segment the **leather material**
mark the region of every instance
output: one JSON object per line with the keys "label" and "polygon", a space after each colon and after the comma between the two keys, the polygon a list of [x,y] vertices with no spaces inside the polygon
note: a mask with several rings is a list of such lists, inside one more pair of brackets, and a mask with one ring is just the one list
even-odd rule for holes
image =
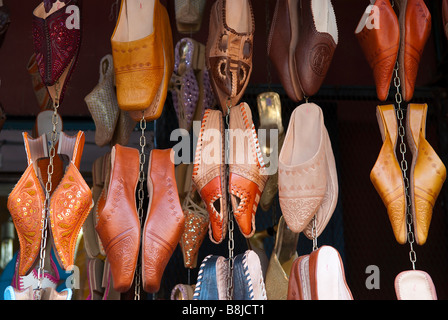
{"label": "leather material", "polygon": [[415,239],[418,245],[423,245],[426,241],[428,234],[434,206],[443,185],[446,179],[446,168],[445,166],[435,151],[426,139],[426,128],[427,104],[409,104],[407,114],[407,138],[408,144],[412,153],[412,163],[410,173],[410,184],[411,210],[413,217]]}
{"label": "leather material", "polygon": [[185,218],[179,200],[175,176],[174,163],[174,153],[173,149],[159,150],[155,149],[151,151],[148,169],[148,177],[147,181],[150,200],[142,237],[142,248],[143,252],[142,265],[142,278],[143,288],[146,292],[153,293],[159,291],[161,280],[165,269],[179,241],[184,230],[184,226]]}
{"label": "leather material", "polygon": [[137,186],[139,175],[139,153],[137,149],[126,147],[120,145],[116,145],[112,148],[110,160],[111,165],[110,180],[107,191],[107,197],[104,207],[99,213],[96,229],[103,245],[110,265],[113,280],[113,284],[115,291],[124,292],[128,291],[133,282],[140,246],[140,238],[141,234],[139,217],[137,212],[135,191]]}
{"label": "leather material", "polygon": [[229,159],[229,193],[234,216],[240,230],[245,238],[249,238],[255,233],[255,216],[262,193],[268,177],[265,170],[264,160],[261,152],[255,127],[253,123],[251,110],[247,103],[242,103],[230,109],[229,130],[229,146],[230,152]]}
{"label": "leather material", "polygon": [[66,150],[73,150],[73,154],[70,157],[70,162],[61,181],[51,197],[50,212],[51,229],[54,243],[57,253],[56,257],[61,265],[65,270],[74,264],[74,258],[78,237],[83,225],[93,206],[92,195],[90,188],[84,180],[79,170],[85,139],[84,133],[80,131],[76,137],[68,137],[62,132],[59,139],[59,147],[58,153],[67,155]]}
{"label": "leather material", "polygon": [[334,212],[338,201],[339,189],[337,172],[335,160],[328,132],[324,129],[324,138],[327,167],[327,183],[324,197],[320,206],[315,216],[316,222],[316,226],[315,235],[313,235],[313,222],[311,221],[306,227],[303,232],[308,239],[312,240],[314,236],[320,236],[328,224]]}
{"label": "leather material", "polygon": [[279,199],[281,208],[284,218],[291,230],[297,233],[301,232],[305,229],[317,212],[321,205],[326,194],[328,176],[327,175],[327,161],[325,143],[325,133],[326,129],[324,124],[322,110],[315,103],[305,103],[296,108],[292,113],[282,149],[279,156],[279,175],[278,179],[279,189]]}
{"label": "leather material", "polygon": [[31,270],[38,256],[41,240],[41,223],[42,213],[44,209],[45,193],[41,186],[35,170],[35,162],[40,155],[44,156],[43,146],[46,144],[45,135],[35,139],[28,137],[28,133],[24,131],[23,137],[27,154],[28,167],[9,195],[7,206],[13,220],[16,230],[20,245],[20,249],[18,258],[19,264],[18,272],[20,276],[28,274]]}
{"label": "leather material", "polygon": [[[56,10],[52,10],[48,13],[44,11],[44,2],[40,3],[33,12],[33,44],[40,75],[53,101],[57,99],[62,103],[67,85],[77,61],[81,42],[81,28],[66,28],[66,21],[70,21],[72,12],[66,7],[73,5],[78,7],[81,13],[81,0],[72,0],[66,1],[64,6]],[[55,83],[59,81],[59,96],[56,92]]]}
{"label": "leather material", "polygon": [[398,243],[403,244],[407,241],[406,224],[406,199],[403,178],[401,169],[395,153],[398,135],[398,130],[395,110],[393,105],[378,106],[376,111],[378,123],[380,130],[383,144],[377,159],[370,173],[370,179],[386,208],[395,238]]}
{"label": "leather material", "polygon": [[172,75],[174,68],[174,54],[172,33],[168,13],[166,9],[163,5],[159,5],[160,9],[159,14],[161,17],[159,29],[160,29],[160,34],[162,38],[161,52],[163,55],[163,68],[159,71],[162,75],[162,79],[155,96],[151,103],[142,111],[129,111],[129,114],[134,121],[140,121],[143,117],[148,121],[152,121],[157,119],[161,116],[166,99],[168,89],[171,75]]}
{"label": "leather material", "polygon": [[298,76],[296,67],[295,52],[298,40],[299,21],[298,16],[298,0],[277,0],[276,6],[270,28],[268,43],[268,55],[276,71],[282,85],[290,99],[296,102],[303,100],[303,95]]}
{"label": "leather material", "polygon": [[367,61],[373,72],[377,95],[379,100],[384,101],[387,99],[398,54],[400,42],[400,31],[397,17],[391,5],[389,0],[377,0],[374,5],[376,6],[379,13],[377,18],[380,22],[380,27],[378,28],[367,25],[365,19],[365,15],[361,19],[360,24],[365,23],[364,28],[355,34],[362,49]]}
{"label": "leather material", "polygon": [[424,48],[431,31],[431,15],[423,0],[401,0],[396,2],[399,8],[400,41],[399,64],[399,74],[403,97],[404,101],[410,101],[413,95],[420,62]]}
{"label": "leather material", "polygon": [[[76,136],[70,137],[61,132],[59,140],[58,154],[69,156],[70,162],[62,179],[50,198],[49,210],[51,234],[58,261],[65,270],[74,263],[75,248],[79,233],[93,205],[91,191],[78,170],[85,140],[84,132],[79,131]],[[19,235],[19,241],[21,245],[21,251],[19,263],[19,276],[29,273],[35,262],[39,251],[41,238],[41,220],[45,202],[45,194],[35,170],[34,163],[38,158],[46,156],[46,140],[44,135],[37,139],[29,138],[27,132],[23,133],[28,162],[28,167],[25,172],[8,197],[8,207]],[[68,154],[71,150],[72,154]]]}
{"label": "leather material", "polygon": [[252,71],[253,41],[255,26],[251,2],[247,0],[248,10],[243,13],[248,15],[245,18],[251,21],[248,32],[237,32],[228,25],[226,18],[226,0],[217,0],[213,5],[211,9],[209,31],[206,48],[206,65],[209,71],[213,89],[223,111],[226,115],[228,106],[234,106],[238,104],[249,82]]}
{"label": "leather material", "polygon": [[161,24],[161,5],[159,0],[154,1],[153,26],[153,32],[145,37],[137,40],[127,41],[119,41],[115,40],[116,34],[121,32],[128,26],[128,21],[133,19],[127,11],[127,4],[128,0],[122,0],[119,15],[116,26],[111,39],[112,52],[113,56],[116,80],[117,94],[117,100],[120,108],[127,111],[134,110],[143,110],[147,108],[154,99],[162,81],[164,61],[163,53],[161,49],[163,40],[159,31]]}
{"label": "leather material", "polygon": [[192,178],[193,183],[200,194],[202,199],[206,205],[206,208],[209,215],[210,224],[209,233],[210,240],[215,243],[220,243],[226,237],[228,213],[227,212],[227,188],[225,178],[224,127],[222,112],[218,110],[207,109],[204,114],[196,148]]}
{"label": "leather material", "polygon": [[411,270],[407,271],[404,271],[398,274],[394,282],[394,286],[397,298],[397,300],[438,300],[437,296],[436,289],[432,280],[429,274],[423,271],[419,270]]}
{"label": "leather material", "polygon": [[[337,44],[336,39],[329,33],[316,31],[316,17],[314,16],[311,8],[313,4],[324,3],[329,6],[328,8],[327,17],[334,16],[333,8],[329,0],[324,1],[302,0],[300,14],[301,17],[299,29],[299,40],[295,52],[295,56],[297,67],[297,72],[302,90],[304,96],[312,96],[318,92],[325,78],[331,63]],[[323,9],[317,8],[318,11]]]}

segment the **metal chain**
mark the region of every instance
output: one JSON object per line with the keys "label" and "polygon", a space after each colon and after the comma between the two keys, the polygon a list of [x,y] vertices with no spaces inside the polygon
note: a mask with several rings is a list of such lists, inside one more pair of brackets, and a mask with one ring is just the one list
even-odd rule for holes
{"label": "metal chain", "polygon": [[45,200],[42,212],[41,225],[41,238],[39,258],[39,263],[37,271],[37,287],[34,292],[34,300],[41,300],[42,296],[42,283],[45,271],[45,261],[48,232],[48,221],[50,217],[50,199],[52,187],[52,177],[54,170],[54,158],[56,155],[56,151],[55,147],[58,136],[57,128],[58,122],[59,94],[59,84],[57,81],[55,85],[56,96],[53,102],[52,127],[52,131],[50,136],[49,163],[47,169],[47,181],[45,185]]}
{"label": "metal chain", "polygon": [[312,233],[313,249],[311,250],[316,251],[318,249],[317,238],[318,238],[317,235],[316,217],[316,215],[315,215],[312,220]]}
{"label": "metal chain", "polygon": [[409,189],[410,185],[409,180],[407,176],[408,164],[406,160],[406,154],[407,150],[405,142],[405,128],[403,124],[404,116],[403,108],[401,106],[402,100],[402,96],[400,91],[401,85],[400,79],[398,73],[399,65],[397,60],[394,70],[394,85],[397,91],[395,95],[396,109],[396,113],[398,121],[398,134],[400,138],[399,150],[402,156],[401,160],[400,165],[402,171],[404,184],[405,188],[406,206],[406,222],[408,231],[407,234],[407,240],[410,246],[409,258],[414,271],[417,258],[414,249],[413,245],[415,240],[413,230],[413,219],[410,208],[411,206],[411,201]]}
{"label": "metal chain", "polygon": [[[145,131],[146,129],[146,122],[143,112],[140,122],[141,135],[140,138],[140,152],[139,163],[140,167],[139,176],[138,201],[138,214],[141,227],[143,224],[143,217],[144,191],[145,173],[144,168],[146,161],[145,149],[146,143]],[[141,252],[140,252],[135,275],[134,300],[141,300],[141,257]]]}
{"label": "metal chain", "polygon": [[[231,203],[229,196],[227,198],[228,222],[228,231],[229,235],[228,246],[229,255],[228,260],[228,273],[229,271],[227,282],[228,286],[227,291],[227,300],[233,300],[233,280],[234,258],[234,226],[233,213]],[[225,147],[224,145],[225,153],[225,163],[228,163],[229,157],[229,130],[228,132],[229,124],[229,118],[231,105],[227,104],[227,109],[226,120],[227,128],[225,131]],[[226,174],[225,172],[226,185],[228,185],[229,177],[230,173],[229,170],[229,166],[226,166]],[[224,191],[227,192],[227,189]]]}

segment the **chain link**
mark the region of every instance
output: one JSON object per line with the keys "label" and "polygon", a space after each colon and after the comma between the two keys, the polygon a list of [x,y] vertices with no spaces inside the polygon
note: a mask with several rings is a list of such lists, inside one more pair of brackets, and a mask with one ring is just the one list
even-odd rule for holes
{"label": "chain link", "polygon": [[394,85],[397,91],[395,95],[396,109],[396,113],[398,121],[398,134],[400,138],[399,150],[402,157],[400,162],[400,166],[402,171],[405,190],[406,206],[406,214],[407,236],[407,241],[410,246],[409,256],[412,267],[414,271],[417,258],[416,253],[414,250],[414,242],[415,240],[413,230],[413,219],[410,207],[411,207],[411,201],[410,194],[409,190],[410,186],[409,180],[407,176],[408,164],[406,160],[406,154],[407,150],[405,142],[405,128],[403,124],[404,118],[404,114],[403,109],[401,106],[402,100],[402,96],[400,91],[401,85],[400,79],[398,73],[399,65],[397,60],[394,70]]}
{"label": "chain link", "polygon": [[[145,135],[146,125],[146,121],[144,117],[144,113],[142,113],[142,118],[140,121],[140,128],[141,132],[140,141],[140,148],[139,163],[140,167],[139,176],[138,199],[138,215],[141,227],[143,225],[144,201],[144,191],[145,173],[144,168],[146,161],[145,149],[146,145],[146,139]],[[141,300],[141,254],[140,252],[136,270],[135,277],[134,296],[134,300]]]}
{"label": "chain link", "polygon": [[45,262],[48,232],[48,222],[50,215],[50,200],[51,192],[53,187],[52,182],[52,177],[54,170],[54,158],[56,155],[56,150],[55,146],[57,141],[58,135],[57,129],[58,121],[59,95],[59,84],[57,81],[55,85],[56,96],[53,102],[52,129],[50,136],[49,163],[47,169],[47,180],[45,186],[45,203],[42,211],[41,226],[41,239],[39,257],[39,262],[37,270],[37,287],[34,292],[34,299],[41,300],[42,294],[42,284],[45,271]]}
{"label": "chain link", "polygon": [[[230,199],[227,197],[228,223],[228,231],[229,235],[228,246],[229,255],[228,260],[228,270],[229,272],[227,282],[227,300],[233,300],[233,280],[234,258],[234,226],[233,213]],[[225,147],[224,145],[225,153],[225,163],[229,163],[229,139],[230,141],[228,127],[229,129],[229,121],[231,104],[229,104],[230,99],[228,99],[227,104],[226,124],[227,129],[225,131]],[[226,181],[226,185],[228,185],[229,177],[229,168],[227,165],[226,168],[225,177]]]}
{"label": "chain link", "polygon": [[312,219],[312,235],[313,249],[311,250],[316,251],[318,249],[317,236],[316,216],[316,214]]}

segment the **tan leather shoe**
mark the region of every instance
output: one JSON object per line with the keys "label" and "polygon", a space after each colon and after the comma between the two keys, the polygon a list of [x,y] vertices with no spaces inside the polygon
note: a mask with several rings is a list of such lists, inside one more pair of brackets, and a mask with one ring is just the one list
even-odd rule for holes
{"label": "tan leather shoe", "polygon": [[398,243],[404,244],[407,238],[406,231],[406,201],[404,183],[401,169],[397,159],[395,151],[397,142],[398,132],[396,114],[393,105],[383,105],[377,107],[376,115],[382,138],[383,144],[376,162],[370,173],[370,179],[383,202],[386,207],[387,211],[394,235]]}
{"label": "tan leather shoe", "polygon": [[264,161],[260,148],[256,131],[252,119],[252,114],[249,106],[245,102],[230,108],[229,131],[229,191],[233,214],[240,229],[244,237],[249,238],[255,233],[255,215],[267,178]]}
{"label": "tan leather shoe", "polygon": [[327,186],[327,161],[325,143],[325,128],[322,110],[315,103],[306,103],[297,107],[292,113],[282,149],[279,156],[279,172],[278,176],[279,192],[279,199],[282,212],[286,222],[293,232],[299,233],[304,230],[318,210],[321,205],[324,198]]}
{"label": "tan leather shoe", "polygon": [[309,266],[310,292],[311,300],[354,300],[350,289],[347,284],[344,269],[343,263],[338,251],[334,248],[330,246],[323,246],[309,254]]}
{"label": "tan leather shoe", "polygon": [[163,5],[159,5],[159,13],[160,19],[159,32],[161,39],[161,44],[158,50],[159,50],[163,57],[163,68],[159,69],[159,71],[162,75],[162,79],[160,84],[157,89],[155,97],[147,107],[142,111],[129,111],[129,114],[134,121],[140,121],[143,117],[148,121],[152,121],[158,119],[161,115],[165,103],[170,80],[174,67],[174,54],[172,33],[168,14],[166,9]]}
{"label": "tan leather shoe", "polygon": [[[362,49],[367,61],[373,72],[378,99],[385,101],[388,96],[391,82],[399,50],[400,36],[400,31],[397,16],[392,7],[389,0],[377,0],[374,5],[376,6],[374,13],[379,15],[372,18],[372,16],[366,17],[362,17],[355,32],[356,37]],[[378,28],[370,24],[379,22]],[[366,19],[373,19],[373,21]]]}
{"label": "tan leather shoe", "polygon": [[439,157],[426,139],[426,128],[427,104],[409,104],[407,111],[407,140],[412,153],[412,163],[410,171],[410,185],[411,207],[413,218],[415,239],[418,245],[423,245],[426,241],[431,221],[433,208],[444,182],[446,178],[446,169]]}
{"label": "tan leather shoe", "polygon": [[324,133],[325,151],[327,163],[327,184],[324,198],[315,216],[316,222],[316,230],[313,232],[313,222],[311,221],[307,226],[303,232],[308,239],[312,239],[321,235],[325,228],[328,224],[333,214],[337,204],[339,192],[338,179],[336,165],[330,139],[327,131],[325,128]]}
{"label": "tan leather shoe", "polygon": [[295,56],[297,67],[297,72],[304,97],[305,96],[309,97],[317,93],[325,78],[331,63],[333,55],[338,43],[338,33],[335,14],[330,0],[302,0],[299,14],[301,18],[299,29],[299,40],[295,52]]}
{"label": "tan leather shoe", "polygon": [[[141,2],[133,0],[122,0],[119,17],[111,39],[112,50],[115,72],[118,104],[121,109],[129,111],[141,111],[147,109],[152,103],[158,94],[164,75],[164,60],[162,22],[163,16],[163,7],[158,0],[148,0]],[[160,115],[161,110],[153,110]]]}
{"label": "tan leather shoe", "polygon": [[253,40],[255,28],[252,6],[250,0],[237,1],[217,0],[213,5],[211,9],[209,32],[206,48],[206,65],[210,73],[211,82],[217,99],[219,100],[223,112],[227,115],[227,107],[237,105],[247,86],[252,72]]}
{"label": "tan leather shoe", "polygon": [[106,202],[103,209],[99,214],[96,229],[103,245],[111,268],[114,289],[120,292],[124,292],[128,291],[133,282],[140,246],[140,223],[136,206],[136,198],[135,193],[139,176],[139,153],[137,149],[115,145],[112,149],[110,159],[111,164],[110,183],[108,187]]}
{"label": "tan leather shoe", "polygon": [[142,238],[142,278],[143,288],[146,292],[153,293],[159,291],[161,280],[165,269],[179,241],[184,230],[184,215],[179,200],[175,176],[174,165],[174,153],[173,149],[160,150],[154,149],[151,152],[148,168],[147,183],[150,202],[149,203]]}
{"label": "tan leather shoe", "polygon": [[303,100],[303,94],[297,72],[295,56],[295,52],[298,41],[300,22],[299,24],[298,7],[299,0],[277,0],[276,6],[271,24],[267,48],[269,57],[275,68],[285,91],[290,99],[296,102]]}
{"label": "tan leather shoe", "polygon": [[192,178],[194,184],[206,205],[210,221],[209,235],[212,242],[219,243],[224,239],[226,234],[228,217],[227,206],[227,189],[225,175],[224,132],[224,124],[221,110],[217,110],[207,109],[203,118],[196,148]]}
{"label": "tan leather shoe", "polygon": [[404,101],[410,101],[413,97],[416,79],[418,73],[419,65],[424,48],[431,31],[431,15],[423,0],[401,0],[396,2],[398,6],[399,10],[400,40],[399,65],[399,74],[403,97]]}

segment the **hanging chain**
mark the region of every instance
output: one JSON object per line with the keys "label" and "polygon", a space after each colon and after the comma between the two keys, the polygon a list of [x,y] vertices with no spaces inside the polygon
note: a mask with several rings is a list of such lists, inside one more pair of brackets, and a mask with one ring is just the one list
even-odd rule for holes
{"label": "hanging chain", "polygon": [[312,219],[312,235],[313,249],[311,250],[316,251],[318,249],[317,236],[316,216],[316,214]]}
{"label": "hanging chain", "polygon": [[[227,289],[227,300],[233,300],[233,280],[234,258],[234,224],[232,208],[230,199],[231,198],[227,197],[228,223],[228,231],[229,235],[228,246],[229,255],[228,260],[228,273],[229,271],[227,282],[228,286]],[[225,164],[229,163],[229,129],[229,118],[231,105],[227,104],[226,124],[227,129],[225,131],[225,147],[224,145],[225,153]],[[229,177],[229,166],[226,165],[226,174],[225,172],[226,185],[228,185]],[[227,187],[225,191],[227,193]],[[228,103],[230,100],[228,98]]]}
{"label": "hanging chain", "polygon": [[398,60],[394,69],[395,76],[394,77],[394,85],[397,91],[395,95],[395,101],[397,105],[396,111],[398,122],[398,132],[400,139],[399,149],[402,156],[402,161],[401,159],[400,166],[402,171],[405,189],[406,205],[406,222],[408,231],[407,234],[407,240],[410,246],[409,258],[414,271],[415,269],[415,264],[417,259],[416,254],[413,247],[415,238],[414,239],[413,226],[413,219],[410,208],[411,206],[411,200],[409,190],[410,185],[409,180],[407,176],[408,164],[405,157],[407,151],[405,142],[405,128],[403,124],[404,116],[403,108],[401,106],[402,100],[402,96],[400,92],[401,84],[398,74],[399,65]]}
{"label": "hanging chain", "polygon": [[50,199],[52,187],[52,177],[54,170],[54,158],[56,155],[56,151],[55,147],[58,136],[57,128],[58,122],[59,94],[59,84],[57,81],[55,85],[56,96],[53,102],[52,127],[52,131],[50,137],[49,162],[47,169],[47,181],[45,185],[45,200],[44,207],[42,211],[41,226],[41,238],[39,258],[39,263],[37,271],[37,287],[34,293],[34,300],[41,300],[42,294],[42,283],[45,271],[45,261],[48,232],[48,222],[50,215]]}
{"label": "hanging chain", "polygon": [[[146,161],[145,149],[146,143],[145,131],[146,129],[146,121],[143,114],[142,118],[140,121],[141,136],[140,137],[140,152],[139,163],[140,167],[139,176],[138,201],[138,214],[141,227],[143,222],[143,217],[144,191],[145,173],[144,168]],[[134,300],[140,300],[141,286],[141,253],[140,253],[135,275]]]}

